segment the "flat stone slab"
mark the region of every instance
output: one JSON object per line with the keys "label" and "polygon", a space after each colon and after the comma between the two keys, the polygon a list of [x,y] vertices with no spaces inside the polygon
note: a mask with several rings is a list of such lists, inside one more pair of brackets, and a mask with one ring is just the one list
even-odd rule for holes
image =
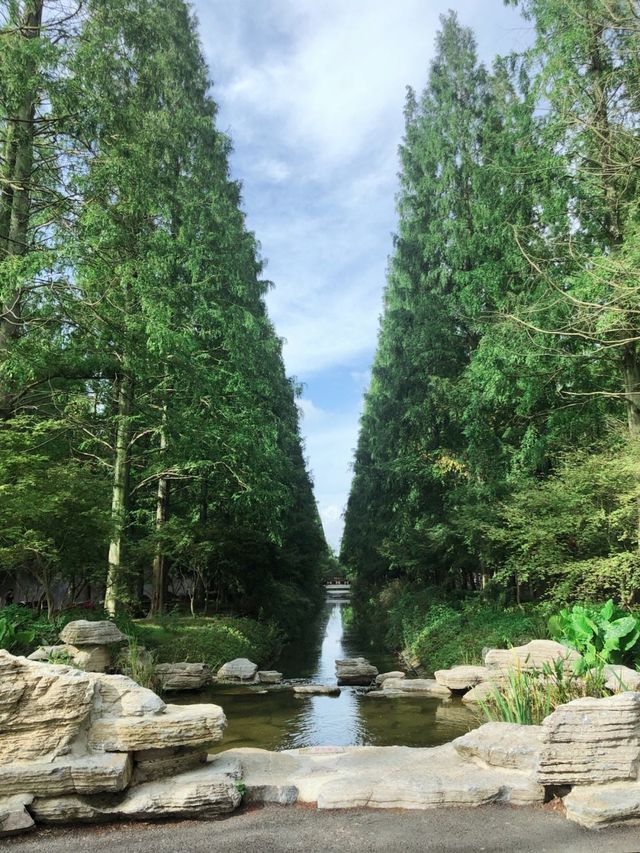
{"label": "flat stone slab", "polygon": [[0,766],[0,796],[8,796],[19,793],[27,793],[38,796],[49,796],[76,793],[81,794],[122,791],[130,782],[132,771],[132,763],[129,754],[111,753],[109,754],[89,754],[82,756],[64,756],[49,762],[13,762],[8,765]]}
{"label": "flat stone slab", "polygon": [[79,646],[87,645],[92,646],[97,646],[122,643],[127,642],[127,638],[112,621],[105,620],[101,621],[75,620],[67,624],[62,630],[59,636],[63,643]]}
{"label": "flat stone slab", "polygon": [[258,665],[245,658],[238,658],[224,664],[218,671],[217,676],[220,681],[231,681],[248,682],[254,680],[258,669]]}
{"label": "flat stone slab", "polygon": [[167,705],[164,713],[140,717],[103,717],[96,720],[88,731],[88,741],[90,749],[106,752],[121,752],[181,746],[207,746],[215,744],[222,739],[226,718],[221,707],[213,704],[184,705]]}
{"label": "flat stone slab", "polygon": [[162,690],[166,692],[178,691],[201,690],[211,682],[211,672],[209,666],[203,663],[177,662],[177,663],[156,664],[155,671],[159,679]]}
{"label": "flat stone slab", "polygon": [[337,685],[306,684],[304,685],[294,685],[293,690],[294,695],[299,696],[319,695],[334,696],[338,696],[341,692],[341,688]]}
{"label": "flat stone slab", "polygon": [[453,691],[466,691],[474,687],[481,682],[489,680],[491,676],[491,671],[483,666],[456,666],[449,669],[436,671],[434,675],[437,682]]}
{"label": "flat stone slab", "polygon": [[29,808],[37,821],[45,823],[102,822],[120,819],[135,820],[147,820],[169,818],[198,818],[207,819],[231,812],[240,804],[241,795],[238,783],[240,770],[239,764],[226,763],[225,769],[220,771],[214,762],[202,768],[130,788],[117,797],[93,796],[80,797],[76,796],[36,798]]}
{"label": "flat stone slab", "polygon": [[377,668],[371,664],[363,657],[340,659],[335,661],[335,670],[338,683],[342,685],[363,686],[367,686],[371,684],[379,674]]}
{"label": "flat stone slab", "polygon": [[538,766],[543,739],[543,730],[541,726],[523,725],[501,722],[489,722],[452,741],[454,748],[465,760],[474,760],[485,766],[534,772]]}
{"label": "flat stone slab", "polygon": [[588,828],[596,828],[619,823],[640,821],[640,783],[634,781],[597,785],[575,786],[564,798],[567,819]]}
{"label": "flat stone slab", "polygon": [[451,690],[440,684],[434,679],[412,679],[404,678],[402,679],[390,678],[384,681],[382,686],[383,692],[392,691],[397,694],[416,694],[440,698],[444,698],[451,695]]}
{"label": "flat stone slab", "polygon": [[260,684],[278,684],[282,682],[283,674],[274,670],[259,670],[257,673],[257,679]]}
{"label": "flat stone slab", "polygon": [[533,780],[530,774],[505,769],[481,768],[464,760],[451,744],[440,747],[420,749],[404,747],[352,747],[318,750],[293,750],[275,753],[256,749],[230,750],[219,755],[220,761],[239,760],[248,802],[289,804],[294,802],[314,804],[319,808],[338,809],[362,807],[381,808],[425,809],[441,805],[477,806],[495,802],[509,802],[515,805],[542,803],[545,790]]}

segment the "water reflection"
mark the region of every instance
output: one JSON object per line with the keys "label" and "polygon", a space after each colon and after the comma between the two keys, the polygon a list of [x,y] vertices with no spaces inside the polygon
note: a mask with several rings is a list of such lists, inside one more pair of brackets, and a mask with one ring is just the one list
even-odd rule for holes
{"label": "water reflection", "polygon": [[[368,697],[358,688],[344,688],[338,697],[316,696],[297,698],[286,688],[263,691],[254,687],[213,687],[204,693],[183,694],[171,700],[178,703],[213,702],[223,706],[229,722],[224,740],[217,749],[248,746],[276,749],[324,745],[388,745],[429,746],[447,742],[478,724],[474,716],[457,699],[444,703],[435,699],[400,697],[391,699]],[[343,610],[348,601],[329,597],[318,623],[304,640],[287,650],[277,665],[287,678],[329,684],[335,683],[335,660],[342,657],[364,655],[382,671],[397,668],[397,662],[374,643],[355,637],[343,628]]]}

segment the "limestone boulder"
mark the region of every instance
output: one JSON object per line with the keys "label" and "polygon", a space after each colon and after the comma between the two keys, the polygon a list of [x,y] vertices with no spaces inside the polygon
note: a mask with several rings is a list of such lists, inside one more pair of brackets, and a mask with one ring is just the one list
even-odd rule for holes
{"label": "limestone boulder", "polygon": [[167,705],[165,712],[151,715],[122,717],[114,716],[105,716],[95,719],[88,732],[88,742],[90,749],[103,752],[122,752],[175,747],[179,746],[200,747],[211,746],[222,739],[226,718],[221,707],[213,704],[184,705]]}
{"label": "limestone boulder", "polygon": [[382,685],[388,678],[403,679],[406,677],[406,673],[402,671],[388,671],[390,672],[380,673],[375,679],[375,683],[378,685]]}
{"label": "limestone boulder", "polygon": [[97,687],[97,699],[95,705],[97,715],[109,717],[138,717],[150,714],[162,714],[166,708],[165,702],[152,691],[139,685],[127,676],[114,674],[95,676]]}
{"label": "limestone boulder", "polygon": [[548,785],[572,785],[605,783],[637,779],[640,760],[640,693],[627,692],[603,699],[581,698],[560,706],[542,722],[543,741],[537,778],[540,783]]}
{"label": "limestone boulder", "polygon": [[48,662],[54,657],[67,655],[72,665],[89,672],[104,672],[112,665],[112,654],[110,646],[84,646],[80,648],[70,644],[61,644],[52,646],[42,646],[28,656],[29,660]]}
{"label": "limestone boulder", "polygon": [[0,766],[16,761],[51,759],[69,752],[72,743],[86,727],[92,710],[95,690],[95,677],[70,667],[55,666],[14,656],[0,649]]}
{"label": "limestone boulder", "polygon": [[0,799],[0,838],[20,834],[28,831],[34,828],[35,824],[33,819],[27,808],[31,803],[33,799],[33,795],[16,795]]}
{"label": "limestone boulder", "polygon": [[337,685],[306,684],[302,685],[294,685],[293,692],[295,696],[323,695],[332,696],[338,696],[341,692],[341,688]]}
{"label": "limestone boulder", "polygon": [[75,647],[64,644],[60,644],[56,645],[44,645],[39,647],[33,652],[27,656],[28,660],[43,662],[49,662],[50,658],[59,655],[67,654],[72,658],[72,654],[78,651]]}
{"label": "limestone boulder", "polygon": [[599,828],[629,821],[634,822],[640,821],[640,783],[634,781],[597,785],[575,786],[564,798],[566,816],[569,820],[591,829]]}
{"label": "limestone boulder", "polygon": [[191,770],[207,762],[207,750],[200,747],[173,747],[175,748],[141,750],[133,753],[134,765],[132,784],[135,785],[168,777]]}
{"label": "limestone boulder", "polygon": [[16,761],[0,767],[0,796],[8,796],[19,793],[28,793],[39,796],[54,796],[75,793],[81,794],[122,791],[130,782],[132,771],[132,763],[129,754],[114,753],[110,754],[90,754],[75,756],[63,756],[48,762],[39,761],[25,762]]}
{"label": "limestone boulder", "polygon": [[178,662],[180,663],[168,663],[156,665],[155,671],[159,679],[162,690],[166,692],[178,691],[201,690],[211,682],[211,672],[209,666],[203,663]]}
{"label": "limestone boulder", "polygon": [[640,691],[640,672],[625,666],[617,665],[605,665],[603,669],[606,679],[605,688],[613,693],[617,693],[629,691]]}
{"label": "limestone boulder", "polygon": [[245,658],[238,658],[224,664],[218,671],[217,676],[221,681],[244,682],[254,681],[258,668],[257,664]]}
{"label": "limestone boulder", "polygon": [[91,796],[75,796],[36,798],[30,808],[36,821],[46,823],[101,822],[119,819],[134,820],[149,820],[167,818],[195,818],[208,819],[231,812],[240,804],[241,798],[238,782],[239,772],[219,771],[214,764],[161,780],[149,782],[130,788],[117,797]]}
{"label": "limestone boulder", "polygon": [[453,691],[467,691],[482,682],[487,681],[491,678],[491,671],[483,666],[455,666],[449,669],[436,671],[434,675],[437,682]]}
{"label": "limestone boulder", "polygon": [[281,683],[283,678],[283,674],[277,671],[273,670],[263,670],[257,672],[257,679],[259,683],[264,684],[277,684]]}
{"label": "limestone boulder", "polygon": [[363,657],[335,660],[335,668],[338,684],[344,685],[367,686],[373,682],[379,673],[376,667],[371,664]]}
{"label": "limestone boulder", "polygon": [[540,669],[547,664],[552,665],[558,660],[563,661],[564,670],[568,673],[572,672],[575,665],[582,657],[576,652],[557,642],[549,640],[533,640],[527,644],[509,649],[488,649],[485,655],[484,662],[487,669],[504,671],[515,668],[524,671],[535,669]]}
{"label": "limestone boulder", "polygon": [[494,697],[496,692],[496,686],[500,682],[490,681],[485,681],[477,685],[465,693],[462,697],[462,702],[466,704],[478,704],[486,701]]}
{"label": "limestone boulder", "polygon": [[543,730],[541,726],[523,725],[501,722],[489,722],[454,740],[453,745],[456,752],[466,760],[473,761],[483,766],[534,772],[538,767],[543,740]]}
{"label": "limestone boulder", "polygon": [[451,695],[450,689],[440,684],[434,679],[411,679],[405,678],[401,679],[389,678],[384,681],[382,686],[384,694],[391,692],[404,694],[419,695],[440,698],[445,698]]}
{"label": "limestone boulder", "polygon": [[76,646],[99,646],[126,643],[127,638],[114,623],[108,620],[99,621],[75,620],[67,624],[60,633],[60,639],[64,643]]}

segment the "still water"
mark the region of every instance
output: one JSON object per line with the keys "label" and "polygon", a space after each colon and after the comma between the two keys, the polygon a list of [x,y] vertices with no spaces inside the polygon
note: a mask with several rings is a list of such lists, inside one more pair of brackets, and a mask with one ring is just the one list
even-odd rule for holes
{"label": "still water", "polygon": [[170,700],[177,703],[210,702],[223,706],[228,722],[224,739],[217,750],[246,746],[277,750],[324,745],[377,745],[432,746],[448,742],[479,724],[475,716],[457,698],[444,702],[436,699],[401,697],[393,698],[368,697],[362,688],[344,687],[339,697],[315,696],[296,698],[290,688],[291,682],[335,684],[335,659],[363,655],[382,672],[398,668],[397,660],[385,653],[375,641],[355,637],[343,624],[343,613],[348,601],[329,596],[321,618],[307,638],[288,648],[274,667],[282,672],[289,687],[272,688],[265,692],[264,687],[244,686],[213,687],[203,692],[178,695]]}

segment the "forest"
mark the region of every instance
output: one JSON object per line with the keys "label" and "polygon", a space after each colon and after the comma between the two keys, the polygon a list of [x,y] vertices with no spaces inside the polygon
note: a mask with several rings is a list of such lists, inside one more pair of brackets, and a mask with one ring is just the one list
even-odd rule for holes
{"label": "forest", "polygon": [[613,600],[624,609],[637,604],[640,581],[640,349],[640,195],[640,8],[635,0],[515,0],[532,35],[529,49],[499,58],[489,68],[478,60],[475,37],[452,13],[443,18],[424,92],[407,91],[397,204],[398,226],[389,266],[377,350],[361,423],[340,559],[355,579],[362,607],[390,613],[390,637],[397,647],[415,641],[430,623],[423,642],[437,644],[472,629],[479,608],[498,625],[494,642],[511,637],[504,610],[515,606],[516,634],[532,635],[527,615],[570,602]]}
{"label": "forest", "polygon": [[194,614],[226,612],[272,620],[289,633],[314,610],[328,553],[303,452],[296,401],[298,387],[285,373],[280,342],[265,308],[266,281],[257,240],[246,226],[239,184],[229,176],[230,139],[216,127],[216,108],[191,9],[183,0],[5,0],[0,6],[0,602],[54,611],[89,603],[110,614],[157,615],[179,602]]}

